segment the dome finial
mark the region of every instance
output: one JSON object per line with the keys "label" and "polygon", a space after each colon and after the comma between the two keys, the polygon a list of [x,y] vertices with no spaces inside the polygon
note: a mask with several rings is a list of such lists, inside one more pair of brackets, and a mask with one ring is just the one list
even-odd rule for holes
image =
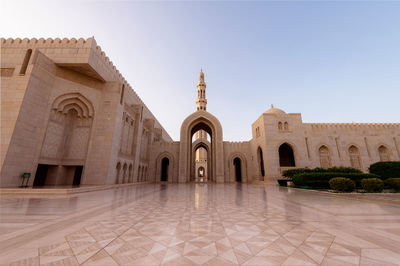
{"label": "dome finial", "polygon": [[271,109],[275,108],[274,107],[272,103],[271,105]]}

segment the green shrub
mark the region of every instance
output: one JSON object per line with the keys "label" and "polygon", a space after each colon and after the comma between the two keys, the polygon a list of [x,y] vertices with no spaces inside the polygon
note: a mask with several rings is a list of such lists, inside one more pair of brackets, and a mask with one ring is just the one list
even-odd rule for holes
{"label": "green shrub", "polygon": [[400,176],[400,162],[398,161],[390,161],[388,162],[378,162],[370,165],[369,170],[370,173],[376,174],[378,175],[384,180],[388,178],[395,178]]}
{"label": "green shrub", "polygon": [[329,180],[329,184],[332,189],[335,190],[343,192],[352,192],[355,188],[355,182],[352,180],[348,178],[341,177],[337,177]]}
{"label": "green shrub", "polygon": [[381,179],[377,178],[366,178],[361,180],[361,184],[363,188],[366,192],[380,192],[382,191],[384,187],[384,183]]}
{"label": "green shrub", "polygon": [[308,186],[314,188],[330,188],[329,181],[331,179],[339,176],[343,177],[348,178],[354,181],[357,187],[361,187],[361,179],[368,178],[379,178],[379,176],[373,174],[359,173],[340,173],[330,172],[326,173],[322,172],[320,173],[302,173],[294,175],[292,179],[293,183],[297,186]]}
{"label": "green shrub", "polygon": [[363,173],[359,170],[354,168],[348,167],[332,167],[330,168],[312,168],[314,169],[306,168],[301,168],[291,169],[283,171],[282,175],[289,178],[293,178],[294,174],[309,173],[333,173],[331,172],[340,173]]}
{"label": "green shrub", "polygon": [[400,192],[400,178],[389,178],[384,181],[385,185],[386,185],[391,189],[392,189],[397,192]]}

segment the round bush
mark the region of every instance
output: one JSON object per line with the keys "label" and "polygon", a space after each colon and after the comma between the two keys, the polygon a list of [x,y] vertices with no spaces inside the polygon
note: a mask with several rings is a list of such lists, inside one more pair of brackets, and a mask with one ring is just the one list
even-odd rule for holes
{"label": "round bush", "polygon": [[382,191],[384,187],[384,183],[381,179],[375,178],[367,178],[361,180],[361,184],[363,188],[366,192],[380,192]]}
{"label": "round bush", "polygon": [[390,188],[397,192],[400,192],[400,178],[390,178],[385,180],[385,185],[386,185]]}
{"label": "round bush", "polygon": [[370,173],[377,174],[383,180],[387,179],[388,178],[395,178],[400,176],[400,161],[391,161],[387,162],[378,162],[370,165],[369,170]]}
{"label": "round bush", "polygon": [[355,188],[355,182],[348,178],[342,177],[337,177],[329,180],[329,184],[332,189],[337,191],[344,192],[352,192]]}

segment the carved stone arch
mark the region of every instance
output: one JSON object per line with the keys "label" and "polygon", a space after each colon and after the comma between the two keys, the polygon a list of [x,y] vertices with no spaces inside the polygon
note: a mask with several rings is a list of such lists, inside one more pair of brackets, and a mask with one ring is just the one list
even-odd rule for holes
{"label": "carved stone arch", "polygon": [[[275,154],[277,154],[279,159],[279,163],[280,167],[296,167],[296,158],[298,158],[298,154],[296,146],[291,142],[287,140],[282,140],[279,145],[276,146],[276,150]],[[293,158],[289,157],[288,160],[287,166],[281,164],[287,164],[282,162],[281,163],[282,155],[280,152],[281,147],[283,147],[283,145],[288,145],[291,150],[291,152],[293,156]],[[287,156],[291,156],[290,152]],[[293,159],[293,162],[290,160]]]}
{"label": "carved stone arch", "polygon": [[346,151],[349,157],[350,161],[350,166],[357,169],[361,170],[362,168],[361,151],[360,147],[356,144],[355,143],[351,143],[347,145],[347,147]]}
{"label": "carved stone arch", "polygon": [[197,141],[192,144],[192,152],[195,152],[198,148],[202,147],[206,149],[208,152],[211,148],[211,146],[209,142],[201,141],[197,142]]}
{"label": "carved stone arch", "polygon": [[376,149],[375,149],[378,155],[379,161],[390,161],[391,159],[391,153],[390,146],[384,143],[380,142],[377,146],[376,144]]}
{"label": "carved stone arch", "polygon": [[235,182],[235,175],[234,160],[235,158],[239,158],[241,161],[242,182],[243,183],[245,183],[249,181],[248,178],[248,166],[246,157],[243,153],[239,152],[232,152],[229,156],[227,162],[226,160],[226,165],[228,170],[229,176],[229,180],[224,180],[227,182]]}
{"label": "carved stone arch", "polygon": [[168,158],[169,162],[168,173],[168,182],[175,182],[177,181],[175,175],[174,177],[175,163],[175,159],[173,155],[169,152],[168,151],[164,151],[157,156],[156,161],[155,182],[160,182],[161,180],[161,174],[162,162],[163,158]]}
{"label": "carved stone arch", "polygon": [[324,143],[318,145],[316,151],[317,157],[319,158],[320,162],[320,167],[323,168],[327,168],[331,167],[331,151],[328,145]]}
{"label": "carved stone arch", "polygon": [[82,107],[83,106],[73,103],[69,103],[71,104],[68,104],[63,107],[62,114],[66,114],[71,110],[75,110],[77,113],[79,118],[83,118],[84,116],[84,112],[85,112]]}
{"label": "carved stone arch", "polygon": [[94,108],[91,102],[85,97],[82,94],[78,93],[68,93],[58,96],[54,101],[52,107],[53,110],[64,113],[64,111],[65,107],[72,104],[73,105],[78,106],[81,108],[82,112],[82,116],[86,118],[92,118],[94,115]]}
{"label": "carved stone arch", "polygon": [[179,182],[186,182],[190,181],[191,175],[191,166],[192,156],[191,151],[193,130],[200,129],[206,129],[205,131],[210,134],[211,140],[211,173],[212,173],[211,177],[212,181],[221,182],[225,181],[224,180],[223,141],[223,133],[221,124],[215,116],[205,111],[200,110],[193,113],[186,118],[181,125],[180,138],[179,170]]}
{"label": "carved stone arch", "polygon": [[80,93],[66,93],[55,98],[51,106],[51,110],[47,124],[42,145],[40,157],[46,159],[52,158],[53,164],[63,165],[65,160],[74,160],[77,166],[85,166],[87,153],[89,146],[92,129],[92,125],[94,114],[94,108],[91,102]]}
{"label": "carved stone arch", "polygon": [[192,151],[195,151],[198,147],[200,143],[202,143],[208,147],[209,148],[211,147],[211,143],[207,140],[203,139],[196,139],[192,144]]}

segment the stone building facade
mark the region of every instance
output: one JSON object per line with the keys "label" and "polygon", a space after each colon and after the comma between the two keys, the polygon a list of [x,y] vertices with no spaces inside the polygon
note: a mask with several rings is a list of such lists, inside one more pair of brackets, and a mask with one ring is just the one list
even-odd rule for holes
{"label": "stone building facade", "polygon": [[200,72],[197,88],[197,110],[186,118],[181,125],[180,141],[173,141],[154,116],[92,38],[86,39],[1,39],[1,149],[0,166],[1,170],[0,187],[14,187],[20,185],[22,173],[31,173],[30,186],[72,185],[97,185],[142,182],[248,182],[272,180],[280,175],[283,170],[299,167],[351,166],[366,171],[371,163],[378,161],[400,160],[400,124],[339,124],[303,123],[300,113],[290,114],[272,106],[252,124],[252,139],[244,142],[224,142],[222,127],[217,118],[207,111],[206,87],[204,72]]}

